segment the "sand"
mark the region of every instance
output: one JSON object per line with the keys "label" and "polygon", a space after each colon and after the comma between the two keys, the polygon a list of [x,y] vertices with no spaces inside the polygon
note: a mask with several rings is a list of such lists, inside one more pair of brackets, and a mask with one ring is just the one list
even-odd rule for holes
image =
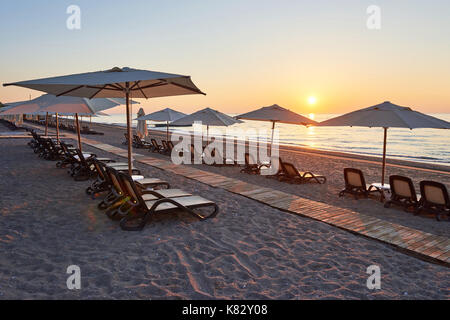
{"label": "sand", "polygon": [[[55,169],[55,163],[39,159],[26,144],[26,140],[0,140],[0,186],[1,190],[0,231],[0,299],[387,299],[449,299],[450,270],[446,267],[426,262],[400,252],[384,244],[358,236],[319,222],[285,213],[252,200],[141,164],[136,165],[146,176],[157,177],[170,181],[172,185],[216,200],[221,210],[217,218],[201,222],[181,213],[155,217],[142,232],[124,232],[95,207],[98,202],[91,199],[83,192],[89,182],[74,182],[63,169]],[[326,201],[338,201],[343,206],[372,208],[377,202],[373,200],[354,201],[350,199],[336,199],[335,190],[339,189],[337,176],[326,185],[309,187],[285,185],[262,177],[261,184],[273,183],[313,199],[322,190],[326,191]],[[448,222],[439,223],[430,218],[414,217],[398,210],[384,210],[387,218],[408,215],[404,220],[416,220],[438,234],[448,232]],[[367,267],[374,264],[381,266],[381,290],[372,291],[366,288]],[[70,264],[81,267],[82,289],[75,291],[68,290],[66,269]],[[100,157],[112,155],[86,146],[86,150],[94,150]],[[237,169],[201,167],[210,170],[221,170],[227,173]],[[109,133],[104,136],[89,137],[96,139],[115,139]],[[257,176],[242,178],[258,182]],[[302,163],[309,165],[315,161],[305,159]]]}

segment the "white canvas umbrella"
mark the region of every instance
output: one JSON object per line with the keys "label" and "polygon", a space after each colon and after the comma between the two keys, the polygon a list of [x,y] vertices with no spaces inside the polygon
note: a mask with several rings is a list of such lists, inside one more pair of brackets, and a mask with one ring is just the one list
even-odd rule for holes
{"label": "white canvas umbrella", "polygon": [[75,115],[77,129],[79,149],[82,149],[78,115],[81,114],[94,114],[100,111],[99,109],[104,110],[118,106],[118,103],[107,99],[94,99],[90,100],[85,98],[73,97],[59,97],[49,94],[45,94],[33,100],[18,103],[14,103],[12,107],[0,114],[29,114],[36,115],[39,113],[46,113],[46,135],[48,128],[48,113],[55,113],[56,117],[56,125],[57,139],[59,142],[59,114]]}
{"label": "white canvas umbrella", "polygon": [[384,186],[385,178],[386,156],[387,134],[388,128],[407,128],[411,129],[422,128],[450,129],[450,122],[445,121],[419,112],[415,111],[408,107],[399,106],[387,101],[386,102],[370,107],[358,110],[322,122],[317,126],[349,126],[372,127],[380,127],[384,128],[383,158],[382,163],[382,186]]}
{"label": "white canvas umbrella", "polygon": [[215,110],[208,108],[204,108],[206,109],[201,110],[177,120],[172,123],[174,125],[184,125],[188,126],[193,124],[196,122],[202,122],[202,124],[207,126],[207,141],[209,141],[209,126],[230,126],[235,124],[242,123],[242,121],[233,118],[225,114]]}
{"label": "white canvas umbrella", "polygon": [[145,112],[144,111],[141,107],[137,114],[138,118],[137,129],[136,127],[137,135],[141,138],[143,138],[147,136],[148,134],[148,130],[146,120],[141,118],[145,116]]}
{"label": "white canvas umbrella", "polygon": [[128,163],[130,176],[132,172],[131,118],[129,102],[131,97],[138,98],[150,98],[194,94],[204,94],[195,85],[189,76],[142,70],[127,68],[115,68],[109,70],[78,74],[20,82],[4,84],[4,86],[8,86],[13,85],[46,92],[59,96],[64,96],[64,95],[89,98],[126,98],[128,143]]}
{"label": "white canvas umbrella", "polygon": [[177,111],[169,108],[164,109],[138,118],[137,120],[145,120],[166,122],[167,126],[166,137],[167,135],[167,141],[169,141],[169,123],[173,121],[175,121],[182,118],[186,116],[186,114]]}
{"label": "white canvas umbrella", "polygon": [[266,107],[261,108],[257,110],[242,114],[236,117],[238,119],[252,120],[259,121],[265,121],[272,122],[272,128],[271,143],[273,146],[274,138],[274,131],[276,123],[281,123],[301,125],[309,126],[310,125],[317,125],[317,122],[294,112],[274,104],[274,105]]}

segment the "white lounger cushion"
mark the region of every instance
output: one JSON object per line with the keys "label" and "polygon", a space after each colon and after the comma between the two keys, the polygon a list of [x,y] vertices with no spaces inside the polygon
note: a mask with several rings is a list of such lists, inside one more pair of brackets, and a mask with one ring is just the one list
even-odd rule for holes
{"label": "white lounger cushion", "polygon": [[[187,197],[175,198],[173,200],[183,206],[188,207],[200,205],[205,205],[214,204],[214,202],[198,196],[191,196]],[[171,203],[165,202],[160,204],[159,204],[155,211],[157,212],[166,210],[175,209],[177,208],[177,206]],[[145,203],[148,209],[150,209],[157,200],[152,200],[154,201],[146,201]]]}
{"label": "white lounger cushion", "polygon": [[[91,154],[83,153],[83,157],[86,159],[91,157],[93,155]],[[73,157],[77,160],[80,160],[78,155],[76,155]]]}
{"label": "white lounger cushion", "polygon": [[[123,165],[121,166],[117,166],[111,167],[117,171],[121,171],[128,172],[128,165]],[[132,167],[132,170],[136,170],[136,168]]]}
{"label": "white lounger cushion", "polygon": [[[156,193],[162,197],[167,198],[174,198],[191,196],[193,195],[180,189],[168,189],[164,190],[156,190],[152,192]],[[143,194],[142,197],[144,201],[148,201],[160,199],[156,196],[151,194]]]}
{"label": "white lounger cushion", "polygon": [[122,162],[112,162],[114,163],[109,163],[105,164],[109,167],[113,167],[112,168],[120,166],[127,166],[128,168],[128,163]]}
{"label": "white lounger cushion", "polygon": [[148,185],[157,184],[165,183],[165,181],[155,178],[144,178],[137,180],[136,183],[141,185],[144,186]]}

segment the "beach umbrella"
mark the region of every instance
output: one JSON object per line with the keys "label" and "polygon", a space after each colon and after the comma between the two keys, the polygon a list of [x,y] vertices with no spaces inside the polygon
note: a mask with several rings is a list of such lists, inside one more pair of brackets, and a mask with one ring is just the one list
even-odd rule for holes
{"label": "beach umbrella", "polygon": [[46,92],[59,96],[70,96],[91,98],[125,98],[126,102],[128,145],[128,164],[130,176],[132,173],[132,151],[131,128],[130,97],[147,99],[151,98],[195,94],[204,94],[195,85],[189,76],[142,70],[127,68],[115,68],[109,70],[56,77],[35,80],[4,84],[4,86],[9,86],[13,85]]}
{"label": "beach umbrella", "polygon": [[388,128],[407,128],[411,129],[422,128],[450,129],[450,122],[445,121],[419,112],[415,111],[408,107],[404,107],[396,105],[388,101],[374,106],[354,111],[322,122],[317,126],[345,126],[376,127],[380,127],[384,129],[383,155],[382,166],[382,177],[381,186],[384,186],[385,178],[386,156],[387,134]]}
{"label": "beach umbrella", "polygon": [[147,136],[148,134],[148,130],[146,120],[140,119],[141,118],[146,115],[143,109],[144,108],[140,108],[137,114],[138,118],[137,129],[136,127],[137,135],[141,138],[143,138]]}
{"label": "beach umbrella", "polygon": [[177,120],[182,118],[186,116],[186,114],[177,111],[169,108],[164,109],[144,116],[137,119],[138,121],[141,120],[159,121],[162,122],[162,121],[166,122],[167,128],[166,133],[167,137],[167,141],[169,141],[169,123]]}
{"label": "beach umbrella", "polygon": [[[48,119],[48,113],[55,113],[56,119],[56,127],[57,139],[59,142],[59,114],[74,114],[75,116],[77,131],[79,148],[82,149],[78,115],[80,114],[94,114],[108,108],[112,108],[118,106],[118,103],[107,99],[93,99],[91,100],[84,98],[66,96],[62,97],[58,97],[50,94],[45,94],[32,100],[19,103],[14,103],[13,107],[1,113],[2,114],[30,114],[36,117],[38,113],[46,112],[46,119]],[[48,120],[45,122],[48,126]],[[47,126],[46,127],[46,133],[47,131]]]}
{"label": "beach umbrella", "polygon": [[235,117],[238,119],[264,121],[272,122],[272,128],[271,143],[273,146],[274,138],[274,131],[276,123],[281,123],[301,125],[309,126],[310,125],[317,125],[317,122],[294,112],[284,108],[276,104],[266,107],[261,108]]}
{"label": "beach umbrella", "polygon": [[209,140],[209,126],[229,126],[243,122],[218,111],[208,108],[204,109],[191,114],[177,120],[172,123],[174,125],[188,126],[193,124],[196,122],[202,122],[202,124],[207,126],[207,143]]}

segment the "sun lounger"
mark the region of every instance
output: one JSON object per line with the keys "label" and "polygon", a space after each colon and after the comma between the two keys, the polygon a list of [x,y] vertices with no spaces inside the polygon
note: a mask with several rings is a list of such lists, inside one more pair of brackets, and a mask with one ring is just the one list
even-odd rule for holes
{"label": "sun lounger", "polygon": [[124,145],[128,145],[128,134],[126,133],[124,133],[124,136],[125,140],[121,143]]}
{"label": "sun lounger", "polygon": [[57,162],[56,165],[57,168],[64,168],[77,162],[77,159],[75,159],[76,151],[72,144],[68,144],[62,141],[60,141],[60,145],[62,150],[63,155],[60,161]]}
{"label": "sun lounger", "polygon": [[104,133],[103,132],[99,132],[91,129],[87,126],[83,126],[81,130],[80,131],[81,134],[99,135],[104,135]]}
{"label": "sun lounger", "polygon": [[326,181],[326,177],[322,175],[315,174],[311,172],[301,172],[293,165],[291,163],[283,162],[282,168],[283,170],[283,174],[280,178],[280,181],[286,181],[290,183],[308,183],[314,181],[320,184],[324,184]]}
{"label": "sun lounger", "polygon": [[166,154],[170,155],[171,153],[171,149],[167,141],[165,140],[161,140],[163,151],[164,154]]}
{"label": "sun lounger", "polygon": [[[121,172],[111,167],[105,165],[104,168],[105,177],[108,181],[110,189],[108,194],[98,206],[99,209],[104,210],[108,209],[106,214],[112,218],[115,214],[114,211],[123,204],[122,200],[124,199],[125,194],[122,185],[120,181],[121,180],[119,175],[125,172]],[[139,181],[139,185],[138,189],[161,188],[170,188],[170,184],[165,181],[158,179],[146,178],[143,176],[138,175],[130,177],[132,181]]]}
{"label": "sun lounger", "polygon": [[[283,162],[281,158],[279,157],[273,157],[271,160],[270,166],[266,166],[260,169],[260,174],[266,177],[267,178],[271,178],[281,180],[285,175],[285,170],[283,166]],[[272,167],[274,163],[277,163],[274,161],[278,161],[278,168],[277,172],[273,173],[276,170]]]}
{"label": "sun lounger", "polygon": [[420,184],[421,198],[419,203],[420,205],[416,213],[417,215],[423,211],[427,211],[435,214],[438,221],[440,221],[443,215],[450,217],[450,201],[448,192],[446,187],[444,184],[432,181],[421,181]]}
{"label": "sun lounger", "polygon": [[95,168],[93,164],[93,161],[95,157],[95,154],[81,153],[80,149],[76,149],[76,155],[74,155],[74,159],[78,161],[78,163],[75,163],[72,169],[71,175],[75,181],[85,181],[89,179],[94,176],[95,172]]}
{"label": "sun lounger", "polygon": [[160,153],[164,153],[166,151],[164,147],[163,146],[158,144],[156,140],[152,138],[151,141],[151,143],[153,148],[150,149],[151,151]]}
{"label": "sun lounger", "polygon": [[40,154],[39,152],[39,156],[47,160],[52,161],[60,160],[62,158],[63,154],[61,147],[54,142],[51,138],[44,138],[43,140],[42,138],[42,143],[43,149],[42,147]]}
{"label": "sun lounger", "polygon": [[[219,208],[214,202],[198,196],[187,196],[168,198],[159,193],[159,198],[153,200],[145,201],[142,196],[135,183],[126,174],[121,174],[120,176],[123,182],[126,192],[129,197],[127,204],[130,208],[126,216],[120,221],[120,225],[123,230],[130,231],[138,231],[142,230],[147,222],[154,213],[166,213],[175,210],[182,210],[201,220],[209,219],[216,216]],[[202,215],[197,210],[202,208],[213,208],[213,212],[208,215]],[[157,198],[158,196],[157,192],[150,191],[149,193]]]}
{"label": "sun lounger", "polygon": [[419,202],[416,193],[413,183],[411,179],[407,177],[397,175],[393,175],[389,177],[391,192],[391,199],[384,204],[385,208],[389,208],[393,204],[404,207],[405,212],[410,208],[414,208],[413,209],[416,213],[419,207]]}
{"label": "sun lounger", "polygon": [[[214,148],[211,152],[211,157],[220,159],[220,162],[215,162],[211,165],[220,167],[223,166],[236,166],[237,164],[237,162],[233,159],[228,158],[224,157],[222,153],[216,149]],[[205,148],[204,151],[206,150]],[[216,156],[217,153],[217,158]]]}
{"label": "sun lounger", "polygon": [[140,149],[151,149],[153,147],[152,144],[145,141],[140,138],[139,136],[135,135],[133,136],[134,142],[134,147]]}
{"label": "sun lounger", "polygon": [[382,193],[380,190],[369,184],[366,184],[364,176],[361,170],[352,168],[344,168],[345,189],[339,193],[339,197],[341,197],[347,193],[353,195],[357,200],[360,195],[366,198],[371,194],[376,192],[382,195]]}
{"label": "sun lounger", "polygon": [[[92,161],[96,171],[96,180],[94,180],[90,186],[86,189],[86,193],[93,196],[95,198],[97,194],[111,190],[111,181],[108,176],[106,172],[106,167],[110,167],[115,169],[117,171],[122,172],[128,172],[128,164],[120,166],[120,163],[112,162],[107,163],[100,161],[96,158],[93,158]],[[136,169],[133,169],[133,173],[140,176],[140,171]]]}
{"label": "sun lounger", "polygon": [[253,174],[257,174],[258,176],[261,172],[261,169],[265,167],[265,168],[269,168],[271,164],[265,164],[257,163],[249,153],[245,153],[244,157],[245,159],[245,166],[241,171],[241,173]]}

